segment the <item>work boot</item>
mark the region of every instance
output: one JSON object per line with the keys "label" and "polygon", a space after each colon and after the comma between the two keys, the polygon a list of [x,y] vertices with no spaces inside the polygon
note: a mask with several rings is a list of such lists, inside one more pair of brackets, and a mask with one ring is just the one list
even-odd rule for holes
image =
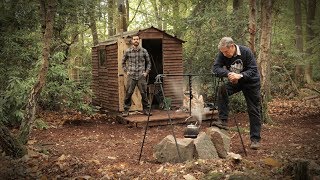
{"label": "work boot", "polygon": [[122,112],[122,117],[127,117],[129,115],[129,111],[128,110],[124,110],[123,114]]}
{"label": "work boot", "polygon": [[152,116],[152,114],[149,110],[145,109],[143,110],[143,114],[148,116],[148,115]]}
{"label": "work boot", "polygon": [[251,143],[250,148],[256,150],[260,148],[260,142],[256,140],[252,140]]}
{"label": "work boot", "polygon": [[229,129],[227,124],[227,120],[225,119],[220,120],[222,119],[218,119],[218,120],[213,122],[212,125],[213,125],[221,129],[229,130],[227,129]]}

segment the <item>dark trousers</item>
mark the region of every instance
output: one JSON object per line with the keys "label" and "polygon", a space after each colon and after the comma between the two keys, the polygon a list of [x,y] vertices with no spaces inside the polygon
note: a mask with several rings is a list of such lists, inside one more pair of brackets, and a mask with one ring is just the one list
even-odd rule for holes
{"label": "dark trousers", "polygon": [[246,101],[247,107],[247,111],[249,116],[250,124],[250,137],[251,141],[255,140],[260,141],[261,137],[260,138],[261,124],[261,110],[260,105],[261,107],[260,100],[260,84],[255,85],[241,84],[232,84],[228,82],[224,85],[220,87],[219,86],[218,97],[218,101],[217,105],[218,105],[219,118],[223,120],[227,120],[228,119],[229,107],[229,96],[230,96],[240,91],[242,91]]}
{"label": "dark trousers", "polygon": [[139,80],[132,79],[130,76],[128,76],[127,81],[127,86],[126,93],[124,101],[124,110],[129,110],[131,106],[132,102],[132,100],[131,98],[136,86],[138,86],[138,88],[141,94],[142,100],[143,109],[148,109],[149,107],[149,105],[147,95],[147,85],[146,78],[143,76],[139,78]]}

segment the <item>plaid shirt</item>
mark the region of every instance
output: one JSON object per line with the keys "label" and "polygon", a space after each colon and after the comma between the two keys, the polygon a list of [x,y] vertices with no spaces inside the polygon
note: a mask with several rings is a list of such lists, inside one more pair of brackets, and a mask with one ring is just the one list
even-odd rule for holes
{"label": "plaid shirt", "polygon": [[[128,72],[132,79],[138,80],[143,74],[145,72],[148,74],[151,69],[151,63],[149,55],[146,49],[139,47],[136,49],[133,47],[131,47],[126,50],[122,59],[122,67],[124,71],[124,72]],[[146,66],[147,64],[147,68]]]}

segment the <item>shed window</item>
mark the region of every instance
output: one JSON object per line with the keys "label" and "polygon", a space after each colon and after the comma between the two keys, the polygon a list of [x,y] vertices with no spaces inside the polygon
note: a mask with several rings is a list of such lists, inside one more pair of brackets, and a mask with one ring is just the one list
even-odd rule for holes
{"label": "shed window", "polygon": [[106,62],[106,50],[104,49],[99,49],[99,66],[102,67],[100,66],[105,66]]}

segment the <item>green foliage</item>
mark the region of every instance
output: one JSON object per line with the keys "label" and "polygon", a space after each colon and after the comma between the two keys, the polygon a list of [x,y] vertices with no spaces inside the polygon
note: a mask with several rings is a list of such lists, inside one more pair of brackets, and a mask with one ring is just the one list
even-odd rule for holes
{"label": "green foliage", "polygon": [[[38,74],[41,62],[41,53],[42,47],[40,19],[38,10],[39,8],[37,1],[1,1],[0,6],[1,10],[0,15],[0,74],[0,119],[7,125],[19,125],[23,117],[25,106],[28,96]],[[56,53],[52,59],[52,65],[50,67],[47,84],[40,98],[39,103],[45,107],[51,109],[58,108],[73,108],[85,112],[91,112],[92,108],[84,98],[90,98],[91,93],[89,86],[91,75],[85,74],[82,82],[75,82],[68,79],[68,68],[74,68],[68,60],[75,58],[82,59],[82,63],[79,68],[86,72],[90,71],[90,40],[87,38],[79,42],[77,36],[81,33],[85,32],[88,28],[85,24],[85,2],[76,0],[70,1],[58,1],[58,15],[56,19],[51,54],[61,51],[65,51],[68,56],[62,53]],[[75,8],[74,4],[80,5]]]}
{"label": "green foliage", "polygon": [[36,64],[40,53],[40,35],[38,23],[38,8],[34,1],[1,1],[0,4],[0,72],[0,117],[2,122],[7,125],[14,126],[19,125],[23,117],[23,109],[27,100],[27,96],[34,81],[31,74],[34,72],[33,68]]}
{"label": "green foliage", "polygon": [[14,77],[10,77],[9,82],[8,80],[8,85],[5,90],[1,93],[0,104],[0,117],[4,123],[4,124],[12,126],[16,126],[20,124],[22,119],[23,119],[24,114],[23,110],[26,104],[29,92],[31,88],[34,81],[33,79],[23,80],[22,78]]}
{"label": "green foliage", "polygon": [[239,93],[235,94],[229,97],[229,108],[231,113],[245,112],[247,111],[247,107],[245,99],[242,93]]}
{"label": "green foliage", "polygon": [[[296,47],[296,35],[294,18],[288,18],[290,17],[294,17],[294,8],[293,3],[287,3],[280,1],[276,1],[277,5],[275,6],[273,22],[272,51],[271,71],[270,75],[271,85],[270,90],[273,97],[279,96],[284,97],[293,97],[297,95],[296,88],[301,88],[304,86],[303,82],[296,81],[297,74],[295,74],[297,65],[303,68],[310,62],[312,66],[312,75],[314,80],[318,81],[320,76],[319,45],[319,37],[320,31],[319,20],[320,16],[319,11],[316,15],[316,19],[314,23],[313,29],[315,33],[315,37],[310,42],[306,42],[306,14],[304,4],[302,4],[302,28],[304,43],[303,41],[304,52],[299,52]],[[309,55],[305,52],[307,48],[311,48],[313,53]],[[302,69],[299,75],[303,77],[304,70]]]}
{"label": "green foliage", "polygon": [[171,108],[172,99],[170,98],[165,97],[163,101],[164,101],[163,104],[163,109],[166,110],[170,110]]}
{"label": "green foliage", "polygon": [[35,127],[40,130],[45,130],[49,128],[48,124],[41,119],[36,119],[35,122]]}
{"label": "green foliage", "polygon": [[0,34],[0,68],[1,75],[0,80],[1,85],[0,88],[2,91],[7,87],[9,83],[10,77],[15,78],[21,78],[21,80],[25,80],[28,78],[31,71],[38,59],[40,51],[40,43],[38,43],[40,33],[34,30],[26,29],[21,29],[18,27],[14,31],[12,28],[4,29]]}
{"label": "green foliage", "polygon": [[240,133],[244,133],[249,134],[250,132],[249,128],[246,128],[239,126],[239,131],[238,128],[235,126],[232,127],[231,128],[230,126],[229,131],[235,132],[239,132],[240,130]]}
{"label": "green foliage", "polygon": [[216,55],[218,52],[217,44],[223,36],[231,36],[235,40],[237,44],[243,44],[245,41],[244,36],[247,24],[247,15],[240,13],[246,10],[244,5],[239,11],[233,12],[229,7],[231,6],[221,2],[214,2],[216,1],[206,2],[202,1],[195,5],[190,14],[185,21],[185,27],[184,38],[187,42],[184,46],[185,71],[202,75],[197,80],[200,85],[199,93],[204,95],[205,101],[212,101],[215,95],[215,91],[216,84],[213,83],[213,78],[203,74],[210,74],[212,71],[212,67]]}
{"label": "green foliage", "polygon": [[[320,40],[320,24],[319,20],[317,21],[315,21],[315,24],[313,28],[314,32],[319,36],[315,36],[307,45],[307,48],[311,48],[312,49],[312,53],[309,57],[313,68],[313,74],[312,74],[315,80],[320,81],[320,58],[319,60],[320,54],[320,48],[319,44]],[[318,18],[319,19],[320,19],[320,17]]]}
{"label": "green foliage", "polygon": [[87,113],[92,113],[93,109],[92,108],[87,100],[91,97],[92,93],[90,89],[90,84],[89,86],[90,81],[77,82],[70,79],[68,73],[68,66],[63,62],[64,54],[60,52],[61,53],[57,53],[52,57],[50,67],[47,76],[47,82],[41,94],[39,102],[42,108],[52,110],[61,110],[69,108],[81,111]]}
{"label": "green foliage", "polygon": [[270,78],[272,86],[270,87],[270,91],[273,97],[279,97],[281,96],[282,98],[286,97],[291,96],[294,91],[291,89],[293,89],[292,85],[293,81],[294,68],[295,68],[292,63],[285,63],[288,62],[284,59],[282,59],[283,63],[278,63],[272,66],[271,69]]}

